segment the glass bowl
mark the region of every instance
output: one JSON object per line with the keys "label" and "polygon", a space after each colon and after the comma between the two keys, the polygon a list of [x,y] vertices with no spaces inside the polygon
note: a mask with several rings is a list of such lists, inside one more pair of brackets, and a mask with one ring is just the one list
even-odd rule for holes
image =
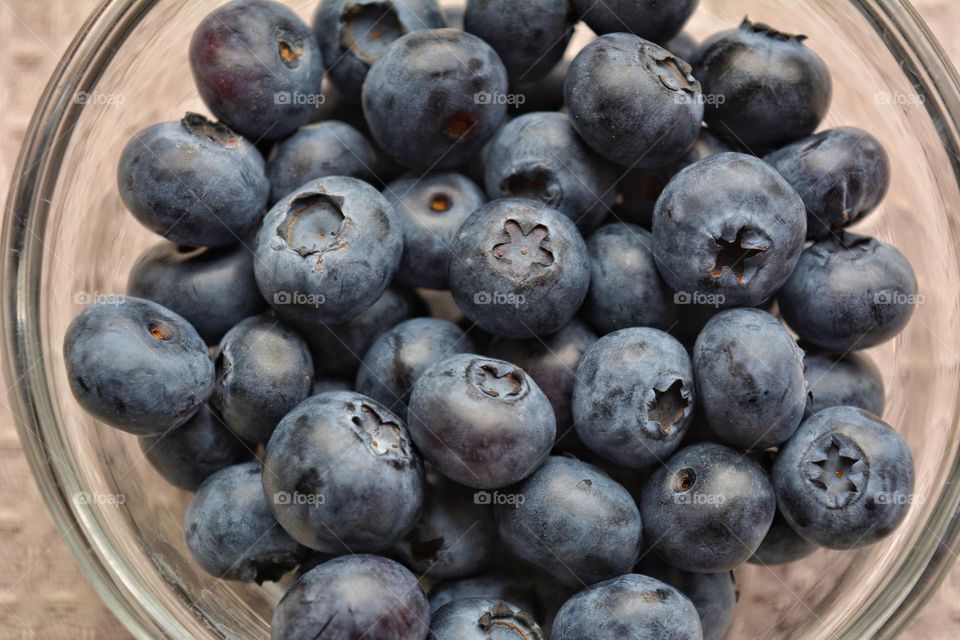
{"label": "glass bowl", "polygon": [[[283,585],[261,587],[217,581],[197,569],[188,556],[180,526],[189,495],[167,485],[144,460],[135,438],[91,420],[72,400],[60,349],[67,323],[89,301],[124,291],[128,270],[140,252],[156,240],[123,209],[115,184],[115,169],[122,147],[131,134],[148,124],[180,117],[185,110],[205,111],[194,89],[186,52],[192,29],[219,1],[109,0],[86,22],[53,76],[37,108],[19,160],[3,230],[3,313],[5,369],[24,447],[47,504],[87,577],[119,618],[136,637],[267,638],[272,608]],[[960,232],[960,99],[957,75],[911,7],[898,0],[703,0],[687,30],[698,39],[749,18],[810,36],[808,43],[828,62],[834,78],[834,99],[824,126],[853,125],[868,129],[883,142],[892,159],[893,185],[882,207],[859,228],[899,247],[914,264],[924,296],[908,329],[894,341],[872,350],[889,393],[885,419],[899,429],[912,447],[917,471],[916,497],[907,519],[895,534],[880,543],[853,552],[819,551],[808,559],[778,569],[748,565],[737,573],[741,599],[729,637],[834,638],[893,637],[934,591],[960,549],[957,513],[960,496],[960,395],[960,256],[956,245]],[[317,0],[291,3],[308,20]]]}

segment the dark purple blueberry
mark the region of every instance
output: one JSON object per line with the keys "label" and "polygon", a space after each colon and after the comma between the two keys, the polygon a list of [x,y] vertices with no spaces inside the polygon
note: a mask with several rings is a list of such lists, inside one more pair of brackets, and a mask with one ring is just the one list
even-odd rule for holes
{"label": "dark purple blueberry", "polygon": [[530,613],[513,604],[500,599],[482,598],[469,598],[452,601],[431,614],[429,640],[489,640],[493,638],[515,638],[519,640],[545,640],[547,636]]}
{"label": "dark purple blueberry", "polygon": [[811,416],[826,408],[837,406],[851,406],[858,407],[878,416],[882,416],[885,408],[885,391],[881,373],[870,357],[861,352],[855,352],[844,355],[808,351],[804,358],[804,376],[807,382],[808,390],[805,417]]}
{"label": "dark purple blueberry", "polygon": [[696,608],[700,619],[704,640],[722,640],[733,619],[735,606],[739,597],[733,572],[709,573],[698,573],[683,571],[661,561],[653,554],[648,554],[636,568],[635,573],[649,576],[670,585],[689,598]]}

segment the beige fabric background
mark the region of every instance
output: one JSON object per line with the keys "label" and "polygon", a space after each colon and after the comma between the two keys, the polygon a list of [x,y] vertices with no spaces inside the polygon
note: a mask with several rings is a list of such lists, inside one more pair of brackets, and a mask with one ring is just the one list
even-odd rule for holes
{"label": "beige fabric background", "polygon": [[[7,406],[7,390],[0,390],[0,485],[5,497],[0,503],[0,638],[58,640],[117,639],[129,637],[87,584],[46,511],[22,453],[15,427]],[[96,6],[98,0],[0,0],[0,202],[5,202],[9,181],[15,164],[17,152],[34,105],[61,54],[88,13]],[[912,640],[946,640],[960,637],[960,566],[902,637]],[[915,5],[960,67],[960,0],[915,0]]]}

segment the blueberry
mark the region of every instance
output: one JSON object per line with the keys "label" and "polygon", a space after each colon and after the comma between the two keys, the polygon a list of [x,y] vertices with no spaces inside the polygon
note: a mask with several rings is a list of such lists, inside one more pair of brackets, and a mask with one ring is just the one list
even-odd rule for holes
{"label": "blueberry", "polygon": [[712,431],[725,441],[744,449],[764,449],[781,444],[793,435],[803,418],[807,391],[804,376],[803,353],[786,329],[775,317],[759,309],[741,308],[723,311],[710,320],[697,338],[693,353],[693,362],[700,402]]}
{"label": "blueberry", "polygon": [[562,58],[573,33],[576,20],[568,0],[528,0],[524,2],[506,2],[495,0],[468,0],[464,16],[464,30],[481,38],[495,50],[503,62],[511,82],[532,82],[545,76]]}
{"label": "blueberry", "polygon": [[567,215],[585,232],[596,228],[606,215],[615,198],[614,184],[617,177],[614,167],[595,153],[577,135],[568,116],[562,113],[540,113],[523,115],[505,124],[497,133],[490,144],[486,161],[485,180],[487,193],[491,198],[512,197],[527,198],[541,202]]}
{"label": "blueberry", "polygon": [[690,165],[671,179],[657,202],[653,221],[654,255],[661,274],[668,284],[686,296],[712,296],[717,304],[729,306],[757,306],[773,296],[791,274],[802,253],[806,229],[806,215],[801,199],[787,182],[775,170],[760,159],[737,153],[720,153]]}
{"label": "blueberry", "polygon": [[430,366],[456,353],[470,353],[474,351],[472,342],[459,327],[450,322],[435,318],[415,318],[401,323],[379,336],[365,354],[357,378],[355,388],[358,392],[373,398],[403,419],[407,421],[407,405],[415,382]]}
{"label": "blueberry", "polygon": [[317,395],[329,391],[353,391],[353,384],[349,379],[333,376],[326,376],[322,377],[315,377],[312,387],[311,395]]}
{"label": "blueberry", "polygon": [[758,548],[748,562],[764,566],[785,564],[799,560],[812,554],[818,548],[816,544],[808,541],[795,531],[779,510],[778,510],[769,530]]}
{"label": "blueberry", "polygon": [[223,469],[207,478],[192,499],[186,512],[184,528],[188,548],[193,558],[203,570],[218,578],[253,582],[276,581],[298,564],[302,549],[277,523],[262,492],[260,479],[261,467],[260,462],[248,462]]}
{"label": "blueberry", "polygon": [[462,223],[486,201],[485,194],[469,179],[459,173],[442,173],[425,176],[407,175],[391,183],[383,193],[395,210],[404,232],[404,250],[396,280],[408,285],[433,289],[448,289],[449,264],[453,257],[450,248]]}
{"label": "blueberry", "polygon": [[664,459],[677,448],[691,419],[694,405],[694,374],[686,349],[674,338],[660,330],[649,328],[628,328],[606,335],[593,344],[583,357],[578,369],[572,404],[575,427],[578,435],[585,445],[598,454],[622,466],[639,469]]}
{"label": "blueberry", "polygon": [[739,27],[716,35],[703,44],[698,54],[694,75],[700,81],[704,95],[717,98],[709,101],[704,116],[706,123],[717,133],[735,144],[756,153],[779,147],[812,133],[823,118],[831,101],[832,85],[828,68],[817,54],[803,44],[806,36],[781,33],[770,26],[745,19]]}
{"label": "blueberry", "polygon": [[881,417],[885,406],[885,394],[883,381],[879,370],[867,354],[853,352],[843,356],[820,352],[807,352],[804,359],[804,376],[808,385],[808,395],[805,412],[806,418],[826,408],[836,406],[851,406],[858,407]]}
{"label": "blueberry", "polygon": [[358,104],[361,99],[362,86],[371,66],[383,55],[391,44],[404,35],[422,29],[438,29],[446,26],[446,22],[436,0],[322,0],[314,16],[313,29],[328,70],[327,74],[340,95],[349,103]]}
{"label": "blueberry", "polygon": [[490,344],[485,353],[489,356],[515,364],[532,377],[551,402],[557,422],[557,435],[560,442],[569,442],[572,435],[573,420],[571,402],[577,369],[585,352],[597,340],[597,336],[582,322],[575,319],[558,331],[545,337],[516,340],[497,338]]}
{"label": "blueberry", "polygon": [[220,470],[246,461],[252,457],[252,449],[229,430],[212,408],[204,406],[188,422],[173,430],[163,434],[141,437],[139,442],[146,459],[168,482],[181,489],[194,492],[207,477]]}
{"label": "blueberry", "polygon": [[598,35],[622,32],[628,32],[649,40],[660,43],[668,41],[676,35],[696,8],[699,0],[673,0],[669,2],[659,2],[655,0],[605,0],[598,2],[591,0],[572,0],[575,9],[583,21]]}
{"label": "blueberry", "polygon": [[383,557],[368,555],[350,555],[331,560],[307,572],[294,583],[280,601],[273,615],[271,633],[272,640],[315,640],[319,638],[362,638],[366,640],[423,640],[427,635],[430,615],[427,601],[415,577],[399,563]]}
{"label": "blueberry", "polygon": [[415,169],[442,169],[461,165],[478,153],[506,118],[506,104],[500,99],[508,90],[506,70],[494,50],[480,39],[470,34],[450,29],[412,32],[395,41],[371,67],[363,86],[363,109],[374,139],[394,160]]}
{"label": "blueberry", "polygon": [[319,178],[331,176],[346,176],[366,180],[371,179],[379,161],[376,150],[363,134],[351,125],[336,121],[324,121],[304,127],[288,138],[274,146],[267,164],[267,171],[271,186],[271,202],[276,202],[306,183]]}
{"label": "blueberry", "polygon": [[376,401],[354,392],[329,392],[307,399],[287,414],[277,427],[268,444],[264,461],[263,489],[279,522],[294,538],[311,549],[328,552],[359,552],[384,550],[394,545],[415,523],[424,500],[424,473],[421,459],[413,448],[403,422]]}
{"label": "blueberry", "polygon": [[699,443],[681,449],[651,475],[642,489],[641,510],[647,539],[653,541],[653,547],[666,562],[682,570],[708,573],[729,571],[748,560],[760,545],[772,522],[776,508],[776,497],[766,474],[756,462],[734,450],[716,443]]}
{"label": "blueberry", "polygon": [[485,568],[493,558],[496,534],[493,511],[489,504],[478,503],[473,490],[456,484],[434,472],[427,472],[426,477],[426,490],[423,511],[412,530],[397,544],[397,550],[406,565],[416,573],[435,579],[443,579],[470,576]]}
{"label": "blueberry", "polygon": [[237,242],[255,229],[266,205],[270,187],[262,158],[255,147],[222,124],[211,122],[199,114],[187,113],[182,120],[156,124],[139,131],[124,147],[118,166],[118,187],[125,206],[143,226],[175,243],[193,246],[223,246]]}
{"label": "blueberry", "polygon": [[282,318],[295,322],[341,323],[349,320],[371,306],[384,292],[398,269],[403,247],[403,234],[392,206],[375,188],[355,178],[331,176],[309,182],[283,198],[268,213],[259,232],[254,271],[260,291]]}
{"label": "blueberry", "polygon": [[410,433],[419,451],[440,473],[461,484],[484,489],[503,487],[521,480],[535,471],[550,452],[556,433],[555,418],[549,400],[530,376],[516,366],[506,362],[458,353],[428,368],[415,382],[408,406]]}
{"label": "blueberry", "polygon": [[689,598],[697,610],[705,640],[722,640],[733,619],[734,609],[739,596],[733,572],[709,573],[698,573],[683,571],[670,566],[651,555],[642,561],[636,572],[656,579],[673,587]]}
{"label": "blueberry", "polygon": [[271,316],[262,315],[245,319],[229,331],[220,342],[216,363],[217,380],[211,402],[220,413],[231,430],[243,438],[256,443],[266,442],[279,421],[292,409],[311,394],[314,371],[312,359],[306,344],[298,334]]}
{"label": "blueberry", "polygon": [[587,245],[591,260],[591,284],[586,301],[587,317],[594,328],[602,334],[630,327],[643,326],[669,330],[676,322],[677,310],[674,304],[674,293],[661,277],[654,260],[653,237],[650,232],[633,224],[613,223],[601,227],[589,238]]}
{"label": "blueberry", "polygon": [[105,302],[92,305],[76,316],[66,330],[63,353],[70,388],[81,407],[99,420],[135,435],[144,436],[158,435],[187,422],[209,398],[214,386],[214,367],[208,356],[206,345],[190,324],[180,316],[154,302],[128,297],[115,302]]}
{"label": "blueberry", "polygon": [[642,540],[641,518],[637,506],[627,490],[595,467],[574,458],[551,456],[533,475],[512,490],[513,501],[496,506],[499,535],[510,550],[520,558],[547,572],[561,583],[572,585],[592,584],[629,571],[638,558]]}
{"label": "blueberry", "polygon": [[468,318],[488,332],[506,337],[521,338],[553,333],[569,322],[586,296],[590,275],[589,257],[585,243],[571,220],[551,207],[529,200],[510,198],[492,201],[479,209],[464,222],[451,249],[456,258],[450,262],[450,287],[457,304]]}
{"label": "blueberry", "polygon": [[217,344],[228,330],[245,318],[261,313],[267,306],[255,285],[252,255],[249,249],[241,244],[216,249],[194,248],[162,241],[142,254],[130,271],[127,290],[130,295],[151,300],[177,313],[190,322],[207,344]]}
{"label": "blueberry", "polygon": [[869,237],[847,233],[840,239],[832,237],[818,242],[805,250],[792,274],[778,294],[778,302],[783,318],[804,342],[818,348],[838,353],[869,348],[887,341],[902,331],[908,322],[919,299],[917,280],[910,263],[895,247]]}
{"label": "blueberry", "polygon": [[284,138],[309,121],[321,86],[323,66],[318,45],[308,26],[289,9],[281,4],[267,0],[234,0],[209,13],[195,30],[190,45],[190,63],[197,88],[204,102],[213,113],[243,135],[255,140]]}
{"label": "blueberry", "polygon": [[536,612],[538,604],[532,579],[524,572],[514,570],[504,571],[488,571],[469,577],[441,582],[429,591],[428,596],[431,612],[435,612],[448,603],[465,599],[484,598],[494,600],[503,600],[514,604],[526,611]]}
{"label": "blueberry", "polygon": [[860,220],[873,211],[886,194],[890,180],[890,168],[888,156],[878,140],[867,132],[853,127],[841,127],[821,132],[799,140],[770,154],[766,160],[785,177],[803,199],[807,212],[807,239],[819,240]]}
{"label": "blueberry", "polygon": [[637,574],[628,574],[596,584],[580,592],[563,605],[553,625],[552,638],[556,640],[620,640],[627,638],[638,640],[701,640],[703,637],[697,611],[692,602],[675,588],[653,578]]}
{"label": "blueberry", "polygon": [[805,420],[794,436],[780,450],[773,468],[772,477],[780,510],[791,526],[807,540],[831,549],[849,549],[868,545],[892,533],[905,517],[911,503],[914,478],[914,468],[910,449],[898,433],[876,416],[855,407],[830,407]]}
{"label": "blueberry", "polygon": [[487,640],[493,637],[516,638],[526,640],[545,640],[546,636],[531,614],[515,605],[500,599],[484,598],[469,598],[452,601],[432,613],[428,640]]}
{"label": "blueberry", "polygon": [[596,38],[576,56],[567,73],[565,88],[565,100],[574,127],[587,143],[602,156],[618,164],[631,168],[653,168],[667,165],[679,159],[692,147],[700,131],[704,108],[699,84],[692,74],[690,66],[657,45],[627,33],[613,33]]}

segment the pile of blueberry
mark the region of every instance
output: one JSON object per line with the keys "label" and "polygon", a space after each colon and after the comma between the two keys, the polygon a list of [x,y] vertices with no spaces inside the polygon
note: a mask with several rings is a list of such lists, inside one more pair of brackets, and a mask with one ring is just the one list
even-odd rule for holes
{"label": "pile of blueberry", "polygon": [[[848,126],[814,133],[831,103],[831,78],[823,60],[798,37],[748,20],[697,45],[680,32],[697,0],[468,0],[464,12],[444,15],[434,0],[322,0],[311,29],[290,10],[271,0],[236,0],[209,13],[192,35],[190,62],[198,91],[215,120],[196,114],[145,128],[124,148],[117,176],[122,200],[139,222],[165,238],[135,263],[124,300],[90,306],[73,321],[63,342],[69,382],[80,405],[99,420],[138,436],[147,460],[173,485],[195,493],[185,517],[186,544],[199,566],[217,578],[261,582],[298,571],[272,617],[274,639],[461,640],[504,638],[583,640],[722,638],[737,597],[731,570],[746,562],[770,565],[796,561],[821,547],[852,550],[894,532],[908,511],[914,479],[911,452],[885,421],[881,374],[861,350],[891,339],[905,327],[918,300],[916,276],[897,248],[846,229],[877,208],[891,181],[888,157],[871,134]],[[579,20],[599,35],[567,63],[563,54]]]}

